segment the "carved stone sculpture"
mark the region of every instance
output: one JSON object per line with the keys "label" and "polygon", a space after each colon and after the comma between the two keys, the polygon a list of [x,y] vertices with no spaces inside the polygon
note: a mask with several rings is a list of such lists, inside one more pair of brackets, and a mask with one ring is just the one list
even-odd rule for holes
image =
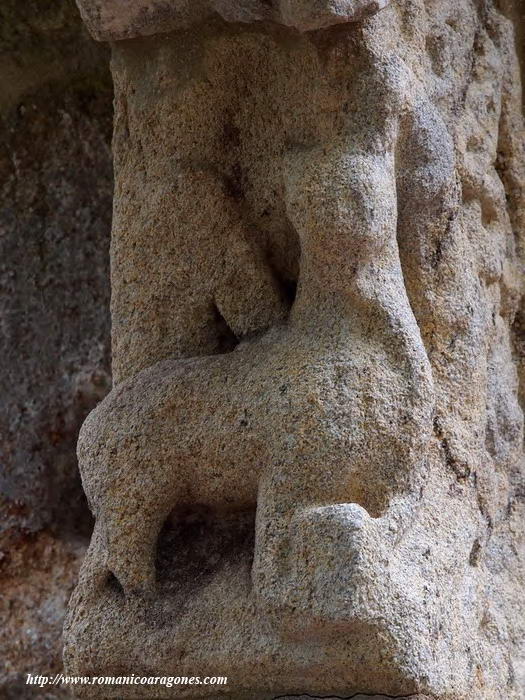
{"label": "carved stone sculpture", "polygon": [[[491,2],[397,2],[358,0],[135,2],[81,0],[82,13],[95,37],[112,40],[116,108],[114,146],[116,181],[112,248],[113,392],[88,416],[78,447],[83,484],[97,523],[66,628],[66,663],[77,673],[209,675],[229,675],[226,697],[269,697],[291,692],[412,694],[422,692],[445,698],[495,697],[505,671],[494,663],[494,643],[479,633],[474,646],[465,643],[472,625],[481,624],[487,599],[478,560],[502,507],[488,494],[497,482],[509,529],[521,453],[522,421],[509,333],[520,299],[517,228],[520,212],[519,85],[509,23]],[[462,22],[473,22],[477,30],[470,51],[483,65],[485,84],[466,68]],[[488,432],[493,466],[483,466],[479,426]],[[163,691],[173,696],[205,697],[201,689]],[[471,490],[451,504],[450,489]],[[507,600],[501,620],[513,616]],[[501,580],[502,600],[512,587]],[[501,171],[494,165],[497,138]]]}

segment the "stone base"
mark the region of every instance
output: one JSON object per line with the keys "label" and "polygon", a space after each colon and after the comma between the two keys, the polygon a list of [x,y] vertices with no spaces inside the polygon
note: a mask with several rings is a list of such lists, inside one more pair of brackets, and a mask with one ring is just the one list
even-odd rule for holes
{"label": "stone base", "polygon": [[[228,686],[140,686],[140,697],[266,699],[302,693],[351,697],[361,693],[406,697],[424,691],[450,697],[443,686],[445,676],[450,687],[455,685],[449,657],[438,660],[432,648],[431,631],[420,608],[410,607],[409,597],[386,577],[377,583],[377,605],[366,605],[376,613],[364,614],[332,628],[332,636],[315,637],[315,628],[306,619],[304,636],[284,618],[269,619],[257,609],[252,590],[253,514],[246,514],[233,522],[206,528],[198,522],[182,525],[162,536],[157,562],[158,590],[153,602],[126,599],[117,581],[110,576],[101,588],[91,589],[92,583],[82,579],[73,597],[65,637],[65,662],[68,674],[99,676],[228,676]],[[137,686],[105,686],[76,687],[78,697],[137,698]],[[390,616],[377,614],[383,604],[390,606]],[[466,676],[458,663],[457,676]]]}

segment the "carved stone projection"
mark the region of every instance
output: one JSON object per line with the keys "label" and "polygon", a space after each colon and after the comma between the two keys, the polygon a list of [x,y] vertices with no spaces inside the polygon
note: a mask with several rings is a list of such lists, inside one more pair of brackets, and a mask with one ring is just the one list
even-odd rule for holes
{"label": "carved stone projection", "polygon": [[[79,442],[80,473],[97,524],[66,625],[65,663],[70,674],[228,675],[228,687],[142,687],[140,697],[276,698],[280,693],[422,695],[443,698],[520,698],[524,689],[519,652],[523,637],[523,417],[519,402],[519,346],[523,204],[523,137],[519,74],[511,23],[493,0],[331,0],[233,1],[81,0],[82,14],[95,37],[112,41],[116,107],[114,145],[116,181],[112,247],[113,391],[86,419]],[[136,688],[83,687],[85,697],[138,697]]]}

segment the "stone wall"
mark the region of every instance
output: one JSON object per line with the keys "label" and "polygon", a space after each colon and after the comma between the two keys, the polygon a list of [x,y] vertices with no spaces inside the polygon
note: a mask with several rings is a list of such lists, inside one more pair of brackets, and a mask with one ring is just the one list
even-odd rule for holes
{"label": "stone wall", "polygon": [[111,155],[112,91],[108,68],[108,52],[87,37],[73,2],[6,0],[0,7],[0,353],[0,641],[0,696],[18,698],[30,693],[24,685],[25,672],[46,673],[61,669],[61,630],[65,607],[93,524],[80,485],[75,454],[78,430],[86,414],[110,388],[109,336],[109,237],[112,191]]}

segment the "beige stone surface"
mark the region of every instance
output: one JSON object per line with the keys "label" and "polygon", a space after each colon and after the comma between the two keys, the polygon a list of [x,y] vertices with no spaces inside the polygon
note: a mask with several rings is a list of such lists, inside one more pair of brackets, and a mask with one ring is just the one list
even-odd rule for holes
{"label": "beige stone surface", "polygon": [[[522,342],[524,171],[520,80],[513,25],[496,2],[397,1],[368,19],[303,33],[275,22],[227,23],[216,17],[175,32],[114,43],[112,65],[116,91],[114,147],[116,178],[112,247],[113,390],[83,424],[78,449],[83,485],[97,523],[66,624],[65,662],[71,674],[228,675],[226,689],[149,687],[143,697],[272,698],[280,694],[426,696],[448,700],[521,698],[524,690],[523,659],[524,622]],[[131,689],[90,688],[78,692],[85,697],[136,697]],[[306,2],[293,7],[316,15],[319,4]]]}

